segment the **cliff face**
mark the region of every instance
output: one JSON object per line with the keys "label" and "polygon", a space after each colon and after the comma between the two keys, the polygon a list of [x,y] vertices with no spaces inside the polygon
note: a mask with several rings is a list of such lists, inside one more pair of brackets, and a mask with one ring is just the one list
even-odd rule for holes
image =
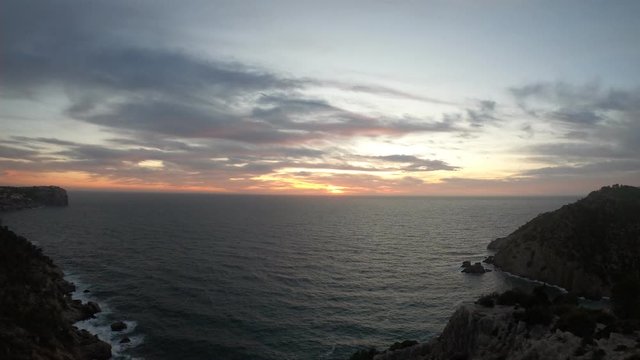
{"label": "cliff face", "polygon": [[33,244],[4,227],[0,227],[0,359],[32,359],[71,360],[109,359],[111,355],[111,346],[85,331],[81,331],[71,325],[75,322],[88,318],[100,310],[98,305],[94,303],[83,304],[71,299],[70,293],[75,289],[74,285],[64,280],[62,271]]}
{"label": "cliff face", "polygon": [[68,206],[68,199],[66,190],[55,186],[36,186],[34,187],[0,187],[0,211],[17,210],[42,206]]}
{"label": "cliff face", "polygon": [[630,273],[640,274],[640,188],[616,185],[593,192],[583,199],[552,212],[541,214],[506,237],[497,239],[487,247],[495,251],[494,264],[503,270],[519,275],[557,285],[581,295],[597,297],[610,295],[612,284],[620,277]]}
{"label": "cliff face", "polygon": [[[601,338],[586,341],[570,332],[557,329],[554,323],[546,325],[532,325],[516,318],[517,307],[509,306],[497,306],[489,308],[474,304],[464,304],[453,314],[441,335],[432,341],[399,350],[386,352],[375,356],[373,360],[464,360],[468,359],[483,360],[538,360],[561,359],[637,359],[632,356],[640,356],[639,342],[637,340],[638,332],[630,334],[612,333]],[[605,324],[599,324],[598,328],[603,328]]]}

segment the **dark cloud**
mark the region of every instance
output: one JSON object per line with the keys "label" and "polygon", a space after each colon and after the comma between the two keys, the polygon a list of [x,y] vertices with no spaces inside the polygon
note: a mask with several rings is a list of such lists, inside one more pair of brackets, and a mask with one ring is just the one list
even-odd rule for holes
{"label": "dark cloud", "polygon": [[73,146],[78,145],[78,143],[69,141],[62,140],[54,138],[49,138],[41,137],[33,138],[21,136],[13,136],[12,139],[18,144],[27,145],[28,143],[35,142],[54,145],[69,146]]}
{"label": "dark cloud", "polygon": [[540,118],[558,121],[577,126],[594,126],[606,121],[609,116],[618,116],[621,114],[611,114],[612,110],[624,113],[637,113],[640,109],[640,89],[627,90],[621,89],[606,89],[598,83],[590,83],[578,86],[562,82],[541,82],[517,87],[513,87],[508,90],[514,97],[521,108],[530,114]]}
{"label": "dark cloud", "polygon": [[[416,132],[457,131],[451,124],[423,120],[374,118],[336,108],[323,99],[301,97],[298,90],[323,83],[312,79],[294,79],[237,63],[206,60],[177,49],[143,47],[138,37],[150,36],[137,34],[133,14],[138,15],[135,6],[119,2],[111,6],[99,3],[95,7],[64,1],[54,4],[44,1],[4,4],[2,62],[6,76],[3,80],[3,93],[34,94],[48,86],[63,86],[71,102],[65,114],[72,118],[105,127],[120,133],[138,132],[138,136],[145,137],[155,134],[180,138],[216,138],[256,144],[298,144],[334,136],[342,137],[400,135]],[[352,90],[411,97],[409,94],[381,87],[353,85]],[[129,28],[131,37],[122,37]],[[48,14],[42,18],[34,14]]]}
{"label": "dark cloud", "polygon": [[466,113],[470,123],[474,127],[480,127],[488,122],[497,120],[495,113],[497,104],[495,101],[487,100],[483,100],[478,102],[477,108],[473,109],[467,109]]}
{"label": "dark cloud", "polygon": [[526,171],[520,174],[524,176],[545,177],[553,176],[556,177],[579,176],[596,175],[622,173],[630,173],[634,174],[640,178],[640,160],[623,160],[619,161],[606,161],[570,166],[563,166],[547,167]]}
{"label": "dark cloud", "polygon": [[0,145],[0,158],[14,159],[17,160],[23,160],[31,158],[37,156],[39,152],[32,150],[27,150],[19,148],[8,146]]}
{"label": "dark cloud", "polygon": [[551,156],[563,159],[567,161],[590,159],[609,159],[632,158],[636,156],[637,153],[626,151],[612,144],[597,144],[582,142],[559,142],[557,143],[551,143],[535,145],[529,147],[529,151],[536,154],[541,155]]}
{"label": "dark cloud", "polygon": [[561,82],[553,83],[537,83],[509,89],[511,93],[523,109],[537,118],[540,123],[551,125],[551,130],[557,134],[555,140],[535,145],[524,146],[521,151],[535,158],[544,159],[550,166],[523,172],[522,176],[571,176],[581,174],[604,174],[617,171],[635,171],[640,174],[640,167],[635,166],[640,145],[640,89],[606,89],[598,83],[591,83],[579,86]]}
{"label": "dark cloud", "polygon": [[[408,175],[399,180],[385,180],[375,173],[386,171],[396,171],[408,174],[440,170],[452,171],[458,169],[438,160],[429,160],[407,155],[395,155],[375,157],[352,156],[339,151],[332,153],[306,148],[271,146],[262,146],[259,153],[249,146],[231,146],[215,142],[194,144],[173,141],[169,141],[161,147],[153,147],[159,143],[151,139],[147,143],[138,139],[117,138],[109,141],[123,146],[119,148],[103,145],[84,144],[51,138],[14,137],[12,141],[16,146],[0,146],[0,166],[19,171],[60,172],[68,171],[83,172],[95,177],[107,178],[125,184],[163,183],[186,186],[195,184],[210,185],[217,183],[229,184],[230,179],[236,179],[234,185],[248,188],[264,183],[255,177],[275,173],[285,169],[304,168],[310,181],[326,181],[333,176],[326,172],[351,172],[350,176],[335,175],[338,181],[352,180],[358,183],[383,183],[387,186],[417,186],[423,182],[418,177]],[[54,145],[51,149],[35,151],[20,149],[21,144],[33,144]],[[368,160],[369,166],[353,165],[362,163],[363,159]],[[398,165],[389,167],[389,163]],[[279,174],[285,178],[289,175]]]}
{"label": "dark cloud", "polygon": [[407,165],[401,169],[408,171],[435,171],[442,170],[449,171],[458,170],[460,167],[452,166],[440,160],[434,160],[422,159],[414,156],[408,155],[389,155],[387,156],[382,156],[368,157],[371,159],[375,159],[382,160],[388,162],[393,162],[405,164]]}

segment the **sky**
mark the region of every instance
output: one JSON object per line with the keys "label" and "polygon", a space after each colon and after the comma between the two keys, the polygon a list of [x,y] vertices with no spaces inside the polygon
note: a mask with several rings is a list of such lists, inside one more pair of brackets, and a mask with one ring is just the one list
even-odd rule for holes
{"label": "sky", "polygon": [[582,195],[612,183],[640,186],[640,1],[509,1],[491,0],[415,1],[411,0],[317,1],[294,0],[200,1],[126,0],[93,1],[5,0],[0,3],[0,185],[57,185],[72,189],[270,194],[350,195]]}

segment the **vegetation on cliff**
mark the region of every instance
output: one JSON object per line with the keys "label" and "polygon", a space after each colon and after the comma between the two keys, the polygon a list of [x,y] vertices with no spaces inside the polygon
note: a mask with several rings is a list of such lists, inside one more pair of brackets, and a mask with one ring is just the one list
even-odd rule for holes
{"label": "vegetation on cliff", "polygon": [[496,252],[493,260],[496,266],[508,272],[557,285],[582,295],[592,297],[609,296],[614,284],[629,275],[636,276],[640,275],[640,188],[629,186],[615,185],[592,192],[585,198],[554,211],[540,215],[527,223],[505,238],[496,239],[488,247]]}
{"label": "vegetation on cliff", "polygon": [[0,359],[50,359],[54,360],[82,359],[107,359],[111,357],[111,346],[86,331],[75,328],[72,324],[77,321],[88,318],[100,310],[96,303],[85,304],[72,300],[70,294],[74,289],[74,285],[64,280],[62,271],[37,247],[24,238],[17,235],[5,227],[0,227]]}
{"label": "vegetation on cliff", "polygon": [[509,290],[501,294],[495,293],[480,297],[475,303],[462,305],[451,317],[441,335],[425,343],[406,342],[393,344],[407,346],[394,346],[382,352],[372,349],[361,350],[352,355],[351,360],[445,360],[458,359],[497,360],[523,359],[534,360],[565,359],[611,359],[630,360],[640,358],[640,323],[635,319],[617,317],[608,310],[581,308],[575,295],[565,294],[550,299],[545,287],[538,287],[530,294],[517,290]]}
{"label": "vegetation on cliff", "polygon": [[[461,305],[451,317],[442,334],[429,342],[390,349],[381,352],[374,349],[359,350],[351,359],[374,359],[378,360],[511,359],[607,359],[640,360],[640,187],[614,185],[593,192],[583,199],[552,212],[541,214],[505,238],[496,239],[488,247],[497,252],[486,261],[512,273],[561,286],[573,292],[550,299],[544,287],[538,287],[531,295],[515,290],[481,296],[474,304]],[[597,310],[580,307],[577,295],[594,296],[611,295],[611,310]]]}

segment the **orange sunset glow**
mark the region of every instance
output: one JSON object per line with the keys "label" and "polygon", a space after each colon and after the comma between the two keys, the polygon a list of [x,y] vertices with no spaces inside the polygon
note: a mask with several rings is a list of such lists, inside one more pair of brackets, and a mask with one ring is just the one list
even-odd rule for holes
{"label": "orange sunset glow", "polygon": [[[459,12],[454,5],[376,3],[366,10],[352,4],[340,4],[341,14],[358,13],[358,21],[317,8],[313,11],[257,3],[251,10],[231,5],[220,7],[205,3],[198,7],[151,11],[142,4],[112,5],[75,4],[60,18],[32,19],[28,9],[12,9],[17,15],[3,21],[0,62],[0,185],[56,184],[71,189],[305,195],[528,195],[579,194],[612,183],[639,184],[640,87],[637,63],[639,48],[626,43],[617,25],[595,33],[581,17],[545,24],[557,42],[541,41],[545,34],[519,25],[516,9],[495,4],[486,8],[468,3],[474,10]],[[333,19],[330,31],[317,22],[318,13]],[[522,5],[530,13],[545,17],[544,9]],[[620,61],[600,61],[596,52]],[[485,13],[485,22],[468,14]],[[401,26],[388,28],[377,23],[383,21]],[[623,16],[608,8],[613,20]],[[555,36],[568,30],[567,38]],[[146,14],[140,22],[135,13]],[[245,10],[257,16],[243,16]]]}

